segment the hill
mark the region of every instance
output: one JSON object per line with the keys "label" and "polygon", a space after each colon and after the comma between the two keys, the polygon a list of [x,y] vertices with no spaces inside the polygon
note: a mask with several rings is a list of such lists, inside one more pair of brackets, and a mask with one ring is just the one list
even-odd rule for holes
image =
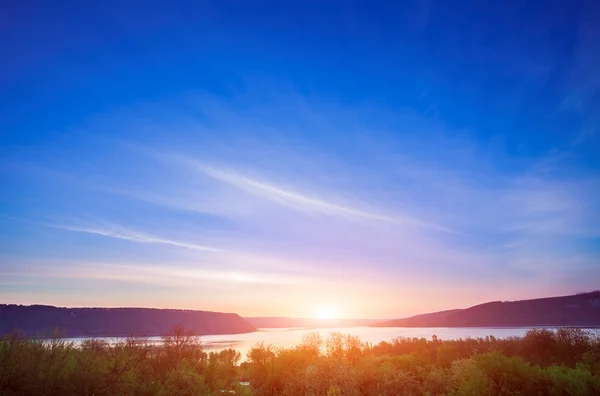
{"label": "hill", "polygon": [[65,337],[94,336],[117,336],[140,335],[155,336],[167,334],[176,325],[181,325],[186,329],[194,330],[198,335],[247,333],[257,331],[254,326],[236,314],[205,311],[165,309],[135,308],[61,308],[52,306],[36,305],[27,306],[1,304],[0,309],[0,335],[8,333],[16,329],[27,335],[51,335],[54,329],[58,328]]}
{"label": "hill", "polygon": [[379,327],[516,327],[539,326],[557,326],[596,327],[600,326],[600,291],[587,293],[566,296],[507,302],[498,301],[485,303],[464,309],[451,310],[413,316],[408,318],[391,320],[372,325]]}
{"label": "hill", "polygon": [[257,328],[329,328],[340,327],[363,326],[367,326],[379,321],[375,319],[324,319],[302,318],[272,317],[244,317],[247,321]]}

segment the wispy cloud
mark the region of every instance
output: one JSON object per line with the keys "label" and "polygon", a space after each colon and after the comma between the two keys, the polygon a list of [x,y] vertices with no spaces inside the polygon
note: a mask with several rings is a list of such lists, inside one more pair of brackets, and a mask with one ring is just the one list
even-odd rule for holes
{"label": "wispy cloud", "polygon": [[351,219],[372,221],[388,223],[400,226],[415,227],[446,232],[455,232],[433,222],[422,220],[411,216],[385,215],[356,208],[317,198],[313,196],[283,188],[274,184],[251,178],[235,172],[228,171],[204,164],[199,161],[183,156],[168,156],[178,164],[184,164],[201,173],[214,179],[228,184],[249,193],[298,210],[322,213],[327,215],[344,217]]}
{"label": "wispy cloud", "polygon": [[296,276],[292,277],[270,272],[253,269],[243,270],[228,268],[200,268],[192,262],[175,262],[169,266],[159,265],[152,261],[129,264],[109,261],[105,262],[92,261],[76,262],[68,260],[39,260],[35,263],[24,265],[6,274],[5,282],[10,285],[19,284],[27,284],[35,286],[50,279],[67,283],[73,280],[93,284],[99,281],[131,283],[181,288],[204,289],[215,283],[219,284],[280,285],[302,284],[307,279]]}
{"label": "wispy cloud", "polygon": [[207,252],[220,252],[225,250],[217,248],[167,239],[133,231],[129,231],[125,229],[114,230],[114,229],[91,228],[85,227],[79,227],[67,225],[46,223],[45,225],[54,228],[70,231],[90,234],[125,240],[139,243],[168,245],[193,250]]}
{"label": "wispy cloud", "polygon": [[[257,271],[215,270],[184,268],[173,266],[169,267],[149,265],[119,265],[102,263],[95,265],[86,265],[75,267],[58,267],[50,276],[65,278],[94,279],[116,280],[136,283],[140,282],[164,285],[181,286],[185,284],[194,284],[199,287],[198,281],[212,281],[242,283],[287,284],[296,283],[298,279]],[[43,268],[37,269],[44,272]]]}

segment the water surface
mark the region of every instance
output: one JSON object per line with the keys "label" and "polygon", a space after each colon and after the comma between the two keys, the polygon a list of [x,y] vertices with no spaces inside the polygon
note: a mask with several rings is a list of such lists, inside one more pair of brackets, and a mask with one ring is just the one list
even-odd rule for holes
{"label": "water surface", "polygon": [[[258,343],[262,342],[266,345],[272,345],[276,347],[291,347],[297,345],[305,334],[315,332],[321,334],[324,338],[334,331],[357,336],[363,341],[376,344],[382,341],[390,341],[397,337],[422,338],[431,339],[434,334],[440,339],[479,338],[477,337],[493,336],[497,338],[505,338],[513,336],[522,337],[530,328],[422,328],[356,326],[350,327],[312,329],[304,328],[275,328],[261,329],[252,333],[225,335],[208,335],[200,337],[206,351],[217,351],[229,348],[233,348],[241,352],[243,358],[251,348]],[[124,339],[119,337],[114,338],[108,337],[100,337],[109,342],[114,342]],[[148,337],[152,342],[161,342],[161,337]],[[69,340],[79,344],[84,338],[70,338]]]}

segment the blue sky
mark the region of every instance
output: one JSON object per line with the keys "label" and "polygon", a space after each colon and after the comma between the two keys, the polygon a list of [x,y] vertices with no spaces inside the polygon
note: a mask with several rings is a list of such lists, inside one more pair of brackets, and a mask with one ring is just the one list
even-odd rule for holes
{"label": "blue sky", "polygon": [[342,317],[393,317],[476,304],[480,302],[566,294],[596,289],[600,283],[600,7],[592,1],[519,3],[467,1],[382,2],[152,2],[13,2],[3,4],[0,75],[0,182],[0,300],[11,303],[41,303],[68,306],[148,306],[231,311],[250,316],[310,316],[326,307]]}

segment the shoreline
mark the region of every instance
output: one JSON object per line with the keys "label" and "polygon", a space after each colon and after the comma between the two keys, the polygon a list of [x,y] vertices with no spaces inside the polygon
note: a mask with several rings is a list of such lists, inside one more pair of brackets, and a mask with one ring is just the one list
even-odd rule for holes
{"label": "shoreline", "polygon": [[[343,333],[343,329],[356,329],[358,328],[369,329],[450,329],[454,330],[465,329],[516,330],[539,329],[550,329],[569,328],[585,330],[600,330],[600,326],[580,326],[558,325],[533,325],[531,326],[467,326],[453,327],[431,326],[427,327],[413,326],[358,326],[336,327],[314,327],[292,328],[260,328],[251,332],[227,333],[205,334],[197,334],[196,337],[213,337],[236,336],[259,333],[284,333],[300,331],[312,330],[319,332],[330,330],[333,332],[339,331]],[[45,340],[56,339],[70,339],[74,340],[97,339],[115,339],[138,338],[162,338],[165,334],[133,335],[89,335],[67,336],[50,336],[46,337],[34,336],[27,336],[33,339],[41,339]],[[215,341],[210,343],[225,343],[229,341]],[[232,340],[229,342],[240,342],[237,340]]]}

